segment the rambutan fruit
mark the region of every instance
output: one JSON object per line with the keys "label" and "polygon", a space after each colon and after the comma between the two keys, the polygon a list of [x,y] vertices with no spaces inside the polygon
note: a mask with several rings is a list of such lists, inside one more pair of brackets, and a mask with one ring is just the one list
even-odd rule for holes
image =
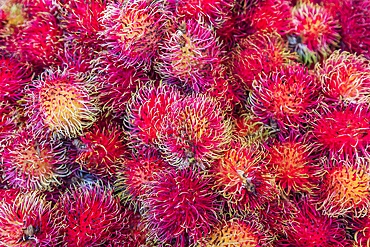
{"label": "rambutan fruit", "polygon": [[343,247],[348,246],[350,241],[346,238],[345,226],[343,220],[336,218],[332,218],[326,215],[324,215],[319,211],[305,198],[298,206],[299,210],[292,220],[286,223],[289,225],[288,238],[284,241],[280,241],[279,246],[291,246],[304,247],[308,246],[317,247],[324,247],[339,246]]}
{"label": "rambutan fruit", "polygon": [[156,59],[158,55],[159,44],[162,40],[168,28],[171,14],[165,9],[161,1],[154,1],[139,0],[135,1],[126,1],[120,4],[109,4],[103,14],[102,21],[105,30],[101,32],[102,39],[106,39],[103,47],[108,49],[109,53],[117,58],[117,60],[122,60],[125,67],[138,66],[143,69],[149,70],[152,64]]}
{"label": "rambutan fruit", "polygon": [[324,7],[309,1],[300,1],[291,11],[291,22],[289,28],[288,26],[290,38],[288,39],[290,44],[302,59],[304,63],[310,64],[318,61],[318,58],[323,57],[327,57],[330,52],[337,47],[340,39],[339,30],[340,32],[340,26],[330,11]]}
{"label": "rambutan fruit", "polygon": [[317,162],[315,152],[315,144],[307,142],[304,137],[300,136],[296,133],[290,132],[287,138],[280,136],[280,141],[274,141],[271,145],[266,147],[268,154],[267,158],[268,162],[267,166],[274,175],[276,184],[281,191],[287,195],[291,193],[308,193],[311,195],[317,192],[320,187],[320,184],[324,171]]}
{"label": "rambutan fruit", "polygon": [[141,208],[142,201],[145,201],[148,185],[155,178],[153,178],[155,174],[163,170],[167,170],[168,164],[162,159],[157,151],[153,149],[144,149],[139,150],[131,155],[133,157],[126,158],[122,168],[117,174],[117,179],[114,184],[115,190],[120,198],[124,203],[129,205],[136,209]]}
{"label": "rambutan fruit", "polygon": [[263,209],[270,200],[274,199],[275,194],[275,190],[272,183],[272,178],[267,171],[265,166],[261,161],[263,158],[263,153],[259,150],[257,146],[248,146],[242,143],[231,143],[229,150],[225,151],[223,157],[217,160],[213,167],[211,172],[216,180],[215,185],[216,191],[226,199],[232,211],[240,214],[251,213]]}
{"label": "rambutan fruit", "polygon": [[1,144],[7,140],[8,138],[12,136],[16,129],[16,112],[14,108],[9,104],[8,103],[0,102],[0,151],[1,149]]}
{"label": "rambutan fruit", "polygon": [[324,159],[324,165],[326,169],[326,173],[323,180],[322,191],[322,195],[318,203],[319,209],[323,211],[324,214],[335,217],[352,213],[354,217],[364,217],[369,213],[370,207],[370,169],[369,160],[366,158],[358,158],[351,160],[339,160],[332,158],[331,160],[327,159]]}
{"label": "rambutan fruit", "polygon": [[312,134],[323,154],[328,151],[330,155],[336,154],[342,157],[352,156],[367,155],[366,148],[370,142],[370,135],[368,134],[370,130],[370,112],[367,105],[361,104],[358,105],[354,104],[345,104],[343,103],[336,106],[322,108],[313,116],[315,120],[311,122],[312,126]]}
{"label": "rambutan fruit", "polygon": [[91,126],[96,119],[96,116],[100,110],[97,106],[96,99],[93,95],[94,91],[93,85],[90,78],[66,69],[62,70],[58,69],[48,69],[40,75],[38,79],[33,81],[26,90],[26,97],[23,99],[29,119],[28,123],[32,125],[32,127],[38,131],[43,131],[50,132],[55,136],[75,137],[82,134],[83,129]]}
{"label": "rambutan fruit", "polygon": [[229,247],[236,246],[245,247],[264,246],[268,246],[269,242],[271,242],[270,236],[265,232],[262,225],[255,220],[250,217],[244,219],[240,219],[234,218],[229,220],[223,224],[213,230],[212,233],[205,237],[206,240],[204,246],[207,247]]}
{"label": "rambutan fruit", "polygon": [[178,79],[182,85],[179,85],[191,91],[200,92],[204,91],[206,87],[213,84],[215,71],[219,70],[222,59],[221,55],[220,44],[212,28],[200,20],[193,20],[191,19],[176,26],[177,30],[172,32],[169,32],[161,45],[160,60],[156,65],[156,69],[163,78],[170,78],[174,77]]}
{"label": "rambutan fruit", "polygon": [[240,41],[239,45],[235,49],[232,54],[231,68],[235,76],[239,81],[244,90],[251,90],[254,79],[257,79],[259,75],[263,72],[267,74],[281,67],[288,62],[289,59],[294,58],[289,53],[285,46],[284,41],[277,33],[257,32]]}
{"label": "rambutan fruit", "polygon": [[308,70],[301,65],[297,64],[293,64],[276,70],[270,74],[264,74],[254,81],[252,94],[250,95],[250,99],[252,106],[252,111],[260,118],[263,123],[268,124],[275,120],[281,131],[285,131],[289,128],[296,129],[300,127],[304,127],[309,120],[307,118],[317,106],[319,102],[318,93],[318,85],[316,76],[311,74]]}
{"label": "rambutan fruit", "polygon": [[324,61],[322,65],[318,63],[315,68],[317,74],[320,80],[322,91],[326,99],[333,102],[344,101],[348,101],[354,103],[364,103],[369,102],[369,93],[367,89],[370,87],[370,70],[369,61],[362,56],[358,56],[345,52],[335,51],[329,58]]}
{"label": "rambutan fruit", "polygon": [[31,79],[31,77],[28,66],[22,65],[14,58],[9,58],[4,56],[0,56],[0,101],[8,101],[13,104],[22,97],[22,91],[24,87]]}
{"label": "rambutan fruit", "polygon": [[63,234],[63,242],[62,246],[75,247],[83,245],[92,246],[99,246],[109,242],[114,235],[115,239],[120,237],[120,231],[124,228],[127,223],[127,212],[119,203],[119,199],[113,196],[113,190],[98,183],[99,184],[80,184],[74,185],[65,193],[61,197],[58,204],[59,213],[61,214],[67,224],[63,224],[61,230]]}
{"label": "rambutan fruit", "polygon": [[0,245],[10,247],[25,247],[38,246],[43,247],[56,246],[60,240],[60,226],[62,222],[55,209],[51,206],[51,202],[46,202],[45,197],[36,192],[30,192],[28,193],[19,193],[11,203],[9,203],[5,200],[0,202]]}
{"label": "rambutan fruit", "polygon": [[202,95],[186,97],[184,100],[174,103],[168,110],[168,114],[164,118],[161,130],[158,134],[159,140],[159,147],[167,161],[172,165],[180,167],[186,167],[192,164],[203,169],[217,159],[221,157],[222,153],[225,149],[225,145],[229,143],[231,137],[230,133],[231,129],[231,125],[230,120],[226,117],[219,104],[212,98]]}
{"label": "rambutan fruit", "polygon": [[128,104],[127,113],[125,120],[126,126],[127,127],[130,141],[133,146],[137,145],[154,146],[154,144],[158,143],[157,136],[162,129],[162,123],[165,116],[173,103],[181,100],[182,97],[179,91],[173,87],[160,83],[159,87],[153,83],[148,83],[148,84],[140,88],[131,99]]}
{"label": "rambutan fruit", "polygon": [[353,224],[351,227],[351,229],[355,231],[354,239],[356,244],[353,246],[360,247],[365,247],[370,246],[370,217],[368,213],[365,217],[359,218],[353,218]]}
{"label": "rambutan fruit", "polygon": [[78,147],[78,154],[76,162],[80,164],[82,169],[94,174],[103,179],[114,180],[117,172],[120,168],[123,162],[123,158],[127,152],[127,148],[124,142],[124,134],[120,127],[109,123],[107,127],[95,124],[89,129],[78,139],[74,139]]}
{"label": "rambutan fruit", "polygon": [[50,190],[53,185],[57,185],[62,183],[61,178],[68,175],[69,171],[65,163],[65,151],[61,144],[62,143],[52,143],[46,138],[42,136],[37,136],[31,130],[23,129],[10,138],[2,153],[2,162],[3,178],[11,187],[36,190]]}
{"label": "rambutan fruit", "polygon": [[128,102],[138,89],[147,83],[150,79],[140,70],[138,70],[133,67],[126,68],[123,62],[114,58],[114,57],[101,53],[97,60],[97,64],[94,68],[99,75],[97,78],[98,83],[99,101],[103,111],[110,111],[114,117],[123,117],[124,114],[127,107]]}
{"label": "rambutan fruit", "polygon": [[217,195],[212,190],[211,180],[203,175],[188,169],[177,171],[173,169],[168,170],[157,174],[150,184],[150,190],[145,201],[145,211],[143,216],[147,225],[147,228],[152,230],[149,237],[162,242],[170,244],[173,246],[183,247],[187,244],[196,243],[199,239],[208,234],[211,230],[218,222],[218,215],[220,206],[216,199]]}

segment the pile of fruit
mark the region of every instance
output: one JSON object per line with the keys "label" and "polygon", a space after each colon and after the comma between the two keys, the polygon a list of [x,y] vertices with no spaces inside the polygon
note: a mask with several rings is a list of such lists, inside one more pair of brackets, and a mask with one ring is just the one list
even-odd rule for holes
{"label": "pile of fruit", "polygon": [[370,0],[59,0],[0,0],[0,246],[9,247],[54,246],[155,247],[278,246],[325,247],[333,246],[370,247]]}

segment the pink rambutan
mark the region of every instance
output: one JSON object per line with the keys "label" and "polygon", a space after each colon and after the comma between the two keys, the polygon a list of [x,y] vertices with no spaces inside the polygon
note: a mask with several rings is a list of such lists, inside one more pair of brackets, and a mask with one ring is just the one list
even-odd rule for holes
{"label": "pink rambutan", "polygon": [[82,169],[90,172],[104,179],[114,180],[117,172],[122,165],[123,159],[127,151],[127,148],[124,142],[124,132],[116,125],[112,124],[108,124],[108,126],[102,126],[94,124],[90,129],[88,129],[80,139],[75,139],[75,141],[79,147],[76,162],[80,164]]}
{"label": "pink rambutan", "polygon": [[56,211],[51,205],[51,202],[46,202],[45,197],[36,192],[31,192],[27,193],[19,193],[11,203],[4,201],[0,201],[0,245],[10,247],[28,247],[35,246],[44,247],[55,246],[59,243],[60,236],[59,232],[60,228],[61,220]]}
{"label": "pink rambutan", "polygon": [[301,65],[295,64],[281,68],[270,74],[264,74],[254,81],[252,94],[250,95],[250,99],[252,106],[252,110],[261,120],[264,124],[270,124],[272,120],[276,122],[281,131],[286,131],[287,127],[294,128],[304,127],[305,124],[309,121],[307,117],[317,106],[319,102],[318,93],[318,84],[316,76],[311,74],[308,70]]}
{"label": "pink rambutan", "polygon": [[2,164],[3,178],[11,187],[36,190],[49,190],[55,185],[61,184],[61,178],[67,176],[69,173],[65,163],[65,152],[64,147],[61,146],[61,143],[52,143],[44,137],[35,135],[31,130],[23,129],[10,138],[2,153]]}
{"label": "pink rambutan", "polygon": [[361,218],[354,218],[353,221],[354,221],[352,227],[351,227],[355,232],[354,238],[355,240],[355,247],[365,247],[370,246],[370,217],[368,213],[367,215]]}
{"label": "pink rambutan", "polygon": [[220,159],[219,158],[213,166],[212,173],[216,181],[215,187],[218,193],[222,195],[227,201],[232,211],[235,211],[241,214],[250,213],[263,209],[270,200],[274,199],[275,193],[276,192],[273,186],[272,179],[263,163],[261,161],[263,158],[263,153],[259,150],[257,146],[248,146],[242,143],[232,143],[229,148]]}
{"label": "pink rambutan", "polygon": [[343,157],[350,156],[359,156],[359,154],[367,154],[366,148],[370,142],[370,137],[369,133],[370,129],[370,112],[367,105],[361,104],[358,105],[354,104],[345,104],[343,103],[336,106],[327,107],[323,108],[315,114],[315,121],[312,122],[312,134],[318,144],[321,148],[323,153],[328,150],[330,155],[337,154]]}
{"label": "pink rambutan", "polygon": [[156,66],[157,71],[165,78],[177,78],[180,82],[182,87],[198,92],[203,91],[208,86],[213,84],[214,76],[215,72],[219,70],[222,59],[221,55],[220,44],[212,28],[200,20],[187,20],[176,26],[177,28],[175,31],[169,32],[161,45],[160,60]]}
{"label": "pink rambutan", "polygon": [[9,104],[8,103],[0,102],[0,151],[1,149],[1,144],[5,141],[10,137],[12,136],[16,129],[16,112],[14,108]]}
{"label": "pink rambutan", "polygon": [[318,63],[315,68],[321,83],[322,90],[324,95],[327,100],[336,102],[344,100],[355,103],[364,103],[369,102],[369,93],[367,89],[370,87],[370,68],[369,61],[363,57],[345,52],[335,51],[329,58],[324,61],[322,65]]}
{"label": "pink rambutan", "polygon": [[269,169],[274,174],[276,184],[281,191],[287,195],[291,193],[308,193],[311,195],[319,189],[320,183],[324,172],[320,165],[316,162],[315,148],[315,144],[307,142],[304,137],[299,136],[298,133],[290,132],[288,137],[284,138],[280,135],[280,141],[274,141],[272,145],[267,147],[268,155],[267,159],[268,163],[267,165]]}
{"label": "pink rambutan", "polygon": [[63,71],[59,69],[48,69],[40,75],[38,79],[33,81],[26,90],[26,96],[23,100],[26,107],[27,115],[30,117],[28,122],[35,130],[51,132],[55,136],[59,136],[74,137],[82,134],[83,129],[90,126],[95,121],[97,113],[100,111],[96,102],[96,97],[92,95],[94,91],[93,85],[90,78],[78,73],[65,69]]}
{"label": "pink rambutan", "polygon": [[254,79],[257,79],[260,74],[264,72],[268,75],[271,72],[281,67],[288,62],[289,59],[294,58],[289,53],[284,44],[284,40],[277,33],[257,32],[240,41],[239,45],[234,49],[232,56],[231,67],[234,74],[237,79],[240,80],[241,86],[246,90],[251,90]]}
{"label": "pink rambutan", "polygon": [[102,47],[108,48],[108,52],[122,61],[125,67],[138,66],[148,71],[158,55],[157,51],[159,48],[159,44],[162,40],[168,28],[170,20],[170,13],[164,7],[161,1],[154,1],[138,0],[136,1],[126,1],[120,4],[109,4],[103,14],[102,21],[105,30],[101,32],[101,37],[107,39]]}
{"label": "pink rambutan", "polygon": [[351,213],[356,217],[364,217],[369,213],[370,207],[370,168],[369,161],[365,158],[358,158],[351,160],[343,160],[332,158],[331,160],[327,159],[324,159],[324,164],[326,171],[323,182],[322,189],[322,195],[318,203],[319,208],[325,214],[336,217],[340,215],[345,215]]}
{"label": "pink rambutan", "polygon": [[212,98],[202,95],[186,97],[184,100],[173,103],[168,110],[168,114],[164,117],[161,130],[158,134],[159,140],[159,147],[167,161],[172,165],[182,167],[186,167],[192,164],[203,169],[215,160],[221,157],[226,145],[230,140],[230,135],[231,125],[230,120],[226,117],[219,104]]}
{"label": "pink rambutan", "polygon": [[340,29],[338,22],[330,11],[324,7],[309,1],[300,1],[296,6],[292,8],[291,15],[291,22],[288,28],[290,37],[289,42],[294,48],[294,49],[301,57],[304,63],[309,63],[316,62],[320,56],[327,57],[332,50],[338,46],[340,37],[339,33]]}
{"label": "pink rambutan", "polygon": [[304,247],[308,246],[317,247],[327,247],[338,246],[342,247],[349,246],[350,241],[346,237],[344,222],[343,220],[336,218],[332,218],[326,215],[324,215],[319,211],[308,201],[305,199],[298,205],[299,211],[294,216],[292,220],[288,221],[289,229],[287,232],[288,237],[286,240],[280,241],[279,246],[291,246]]}
{"label": "pink rambutan", "polygon": [[139,89],[128,103],[126,119],[125,118],[126,126],[129,130],[129,138],[132,145],[139,145],[152,146],[158,142],[158,134],[162,129],[162,123],[165,116],[173,103],[178,101],[182,98],[180,92],[173,87],[160,83],[159,87],[153,83],[149,83]]}
{"label": "pink rambutan", "polygon": [[212,233],[206,236],[206,240],[204,245],[200,245],[198,246],[213,247],[227,247],[232,246],[249,247],[264,246],[268,246],[271,241],[271,238],[266,232],[261,224],[251,217],[244,219],[240,219],[234,218],[229,220],[213,230]]}
{"label": "pink rambutan", "polygon": [[160,172],[169,168],[167,163],[161,158],[158,152],[153,149],[141,149],[131,155],[132,157],[126,159],[123,165],[123,169],[117,174],[117,179],[114,185],[117,192],[120,198],[124,203],[134,207],[136,209],[141,208],[142,202],[146,200],[146,195],[148,188],[149,183],[153,180],[156,173]]}
{"label": "pink rambutan", "polygon": [[217,195],[212,190],[211,180],[196,172],[186,169],[177,172],[173,168],[157,174],[150,184],[150,190],[145,201],[145,209],[144,218],[148,229],[151,229],[152,238],[162,242],[170,244],[173,246],[183,247],[196,242],[205,235],[209,233],[214,226],[218,223],[218,215],[220,206],[216,199]]}
{"label": "pink rambutan", "polygon": [[127,223],[128,212],[119,204],[119,199],[113,196],[113,190],[98,183],[99,184],[78,184],[73,186],[63,195],[62,195],[58,204],[59,212],[63,217],[67,224],[63,224],[61,229],[63,234],[63,242],[62,246],[75,247],[83,245],[90,246],[99,246],[112,240],[112,238],[120,238],[121,236],[120,231],[122,231]]}

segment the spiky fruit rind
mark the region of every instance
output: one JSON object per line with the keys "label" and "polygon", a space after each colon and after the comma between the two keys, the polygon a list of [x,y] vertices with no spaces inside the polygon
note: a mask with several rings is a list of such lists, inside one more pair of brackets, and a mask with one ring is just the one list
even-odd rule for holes
{"label": "spiky fruit rind", "polygon": [[94,88],[91,79],[81,74],[77,74],[67,69],[62,70],[58,69],[48,69],[40,75],[40,77],[31,84],[27,89],[27,95],[23,100],[27,110],[27,115],[30,117],[28,123],[34,129],[38,131],[44,131],[50,133],[54,136],[61,137],[75,137],[82,134],[83,130],[91,125],[96,120],[96,116],[100,110],[99,109],[96,102],[96,97],[92,95]]}
{"label": "spiky fruit rind", "polygon": [[231,123],[215,100],[205,95],[198,95],[196,96],[190,96],[172,105],[163,121],[163,126],[159,136],[159,146],[166,160],[172,165],[180,167],[186,167],[192,164],[203,169],[211,163],[212,161],[221,157],[226,145],[230,140]]}
{"label": "spiky fruit rind", "polygon": [[218,223],[218,215],[220,208],[219,204],[216,199],[217,195],[212,191],[210,179],[196,172],[186,169],[177,172],[173,169],[158,173],[150,186],[151,190],[145,202],[145,208],[147,209],[144,214],[145,222],[147,222],[147,226],[151,231],[151,237],[164,243],[172,243],[172,246],[185,247],[187,242],[191,243],[195,243],[202,237],[210,232],[213,226]]}
{"label": "spiky fruit rind", "polygon": [[352,219],[354,220],[353,226],[351,227],[355,232],[354,238],[355,242],[355,245],[353,246],[360,247],[366,247],[370,245],[370,217],[369,215],[365,215],[367,216],[360,218],[356,218]]}
{"label": "spiky fruit rind", "polygon": [[44,136],[38,136],[33,132],[27,129],[20,130],[20,131],[10,139],[3,152],[2,153],[2,162],[3,178],[11,187],[16,188],[39,190],[50,190],[53,186],[62,184],[61,178],[69,175],[69,170],[65,164],[66,160],[65,156],[66,152],[65,148],[62,145],[62,143],[51,142]]}

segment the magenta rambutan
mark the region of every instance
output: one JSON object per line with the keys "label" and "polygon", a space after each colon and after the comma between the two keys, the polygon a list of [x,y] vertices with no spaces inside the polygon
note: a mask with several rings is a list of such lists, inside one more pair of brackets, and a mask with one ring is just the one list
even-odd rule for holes
{"label": "magenta rambutan", "polygon": [[145,211],[143,216],[147,224],[147,228],[151,230],[150,237],[162,242],[170,244],[173,246],[183,247],[196,242],[205,235],[207,235],[218,222],[218,215],[220,206],[216,199],[217,195],[212,190],[211,180],[196,172],[186,169],[179,171],[172,169],[156,174],[150,185],[150,190],[145,201]]}
{"label": "magenta rambutan", "polygon": [[289,53],[285,46],[284,41],[277,33],[257,32],[240,41],[239,45],[235,49],[232,55],[231,68],[237,79],[240,80],[241,85],[244,90],[251,90],[253,82],[262,73],[270,74],[273,71],[281,67],[288,62],[289,59],[294,58]]}
{"label": "magenta rambutan", "polygon": [[281,68],[270,74],[264,74],[254,81],[252,94],[250,95],[250,99],[252,106],[252,110],[261,120],[264,124],[270,124],[271,120],[276,122],[281,131],[286,131],[287,127],[295,129],[302,127],[309,121],[307,117],[317,106],[319,102],[318,93],[318,85],[316,76],[311,74],[308,70],[301,65],[295,64]]}
{"label": "magenta rambutan", "polygon": [[355,241],[356,244],[353,246],[358,247],[365,247],[370,246],[370,217],[367,213],[367,215],[361,218],[353,218],[353,223],[351,227],[352,230],[355,231],[354,237]]}
{"label": "magenta rambutan", "polygon": [[14,108],[9,104],[8,103],[0,102],[0,151],[1,149],[1,144],[7,140],[8,138],[12,136],[16,129],[16,112]]}
{"label": "magenta rambutan", "polygon": [[264,165],[261,161],[263,159],[263,155],[257,146],[250,146],[240,143],[232,143],[229,148],[220,159],[219,158],[213,166],[212,173],[216,181],[215,187],[218,193],[224,197],[229,205],[231,210],[242,214],[255,212],[264,208],[268,202],[275,198],[274,197],[276,192],[273,186],[272,178]]}
{"label": "magenta rambutan", "polygon": [[240,219],[234,218],[229,220],[213,230],[212,233],[206,236],[204,245],[199,244],[199,246],[212,247],[221,247],[236,246],[245,247],[264,246],[268,246],[271,241],[271,236],[268,235],[261,224],[251,217],[247,217],[246,219]]}
{"label": "magenta rambutan", "polygon": [[129,130],[129,138],[132,145],[139,145],[152,146],[158,143],[158,134],[162,129],[162,123],[165,116],[173,103],[180,101],[182,97],[179,91],[173,87],[160,83],[159,87],[153,83],[149,83],[139,89],[128,103],[126,119],[125,118],[126,126]]}
{"label": "magenta rambutan", "polygon": [[186,97],[184,100],[173,103],[168,110],[168,114],[164,117],[161,130],[158,134],[159,140],[159,147],[167,161],[172,165],[180,167],[186,167],[192,164],[203,169],[217,159],[221,157],[226,145],[230,140],[231,125],[230,120],[226,117],[219,104],[212,98],[202,95]]}
{"label": "magenta rambutan", "polygon": [[370,166],[367,158],[358,158],[351,160],[338,160],[334,158],[330,160],[325,158],[324,163],[326,173],[324,177],[322,188],[322,195],[318,204],[320,209],[325,214],[336,217],[340,215],[345,215],[350,213],[354,215],[354,217],[364,217],[369,213],[370,207]]}
{"label": "magenta rambutan", "polygon": [[177,78],[184,88],[198,92],[203,91],[208,86],[213,84],[215,72],[219,70],[222,59],[220,47],[220,44],[212,28],[200,20],[187,20],[176,26],[176,30],[172,32],[168,32],[168,34],[161,45],[160,60],[156,66],[157,71],[165,78]]}
{"label": "magenta rambutan", "polygon": [[55,208],[51,206],[51,202],[46,202],[45,197],[36,192],[31,192],[27,193],[19,193],[11,203],[4,201],[0,201],[0,242],[1,246],[14,247],[27,247],[36,246],[43,247],[56,246],[60,240],[60,235],[59,230],[62,223],[60,217],[56,212]]}
{"label": "magenta rambutan", "polygon": [[304,247],[308,246],[317,247],[326,247],[337,246],[344,247],[349,246],[350,241],[346,237],[346,233],[343,219],[334,218],[324,215],[319,211],[308,201],[305,199],[298,205],[299,211],[294,216],[292,220],[288,221],[289,229],[287,232],[288,238],[285,240],[279,241],[279,246],[291,246]]}
{"label": "magenta rambutan", "polygon": [[317,64],[315,68],[317,74],[320,80],[323,93],[326,99],[330,101],[337,102],[342,100],[357,103],[364,103],[369,102],[369,93],[367,89],[370,87],[370,70],[369,61],[363,57],[345,52],[335,51],[329,58],[324,61],[322,65]]}
{"label": "magenta rambutan", "polygon": [[0,58],[0,101],[9,101],[10,103],[14,103],[22,97],[22,91],[24,87],[31,79],[31,77],[28,66],[21,65],[16,59],[2,56]]}
{"label": "magenta rambutan", "polygon": [[156,173],[160,172],[169,168],[168,164],[161,158],[157,151],[153,149],[144,149],[137,150],[137,152],[133,153],[131,157],[126,159],[123,165],[123,169],[117,173],[117,179],[114,185],[117,192],[120,198],[124,203],[134,207],[136,209],[141,208],[142,201],[145,201],[149,183],[153,180]]}
{"label": "magenta rambutan", "polygon": [[116,56],[117,60],[121,60],[125,67],[138,66],[148,71],[152,64],[156,59],[158,55],[159,44],[162,40],[168,28],[171,14],[166,10],[160,1],[154,1],[138,0],[136,1],[126,1],[120,4],[109,4],[103,14],[102,21],[105,30],[101,32],[102,38],[106,40],[102,47],[107,48],[110,55]]}
{"label": "magenta rambutan", "polygon": [[338,46],[340,38],[339,32],[340,30],[340,26],[330,11],[324,7],[309,1],[300,1],[296,6],[292,8],[291,15],[291,22],[289,28],[288,26],[290,38],[288,39],[291,46],[293,46],[295,51],[300,55],[304,63],[309,63],[316,62],[320,56],[327,57],[329,53]]}
{"label": "magenta rambutan", "polygon": [[108,124],[108,126],[101,126],[95,124],[81,136],[79,140],[75,138],[75,143],[77,143],[78,154],[76,162],[80,164],[82,169],[94,174],[104,179],[114,180],[118,171],[122,165],[124,157],[127,151],[127,148],[124,142],[124,132],[116,125],[112,124]]}
{"label": "magenta rambutan", "polygon": [[65,149],[61,145],[61,143],[54,143],[43,136],[37,136],[31,130],[23,129],[10,138],[2,153],[2,163],[3,179],[13,188],[19,188],[37,190],[50,190],[55,185],[59,185],[62,183],[61,178],[67,176],[69,173],[65,163]]}
{"label": "magenta rambutan", "polygon": [[318,144],[321,148],[323,153],[328,150],[330,155],[337,154],[343,157],[352,156],[359,156],[359,154],[367,155],[366,148],[370,142],[370,137],[369,133],[370,129],[370,112],[368,106],[363,104],[355,105],[357,104],[345,104],[343,103],[336,106],[327,107],[323,108],[315,114],[315,121],[312,122],[312,134]]}
{"label": "magenta rambutan", "polygon": [[82,134],[83,129],[91,126],[96,119],[96,116],[100,110],[97,106],[96,97],[92,95],[94,91],[93,85],[91,79],[67,69],[62,70],[58,69],[48,69],[40,75],[38,79],[32,82],[26,90],[26,96],[23,100],[26,107],[27,114],[29,117],[28,124],[38,131],[43,131],[50,132],[55,136],[75,137]]}
{"label": "magenta rambutan", "polygon": [[124,228],[127,223],[128,211],[121,207],[118,198],[113,196],[113,190],[98,183],[99,184],[78,184],[71,187],[71,189],[61,196],[58,205],[60,215],[62,215],[66,223],[62,225],[63,241],[62,246],[75,247],[83,245],[90,246],[99,246],[110,242],[114,238],[118,238],[122,237],[120,233]]}

